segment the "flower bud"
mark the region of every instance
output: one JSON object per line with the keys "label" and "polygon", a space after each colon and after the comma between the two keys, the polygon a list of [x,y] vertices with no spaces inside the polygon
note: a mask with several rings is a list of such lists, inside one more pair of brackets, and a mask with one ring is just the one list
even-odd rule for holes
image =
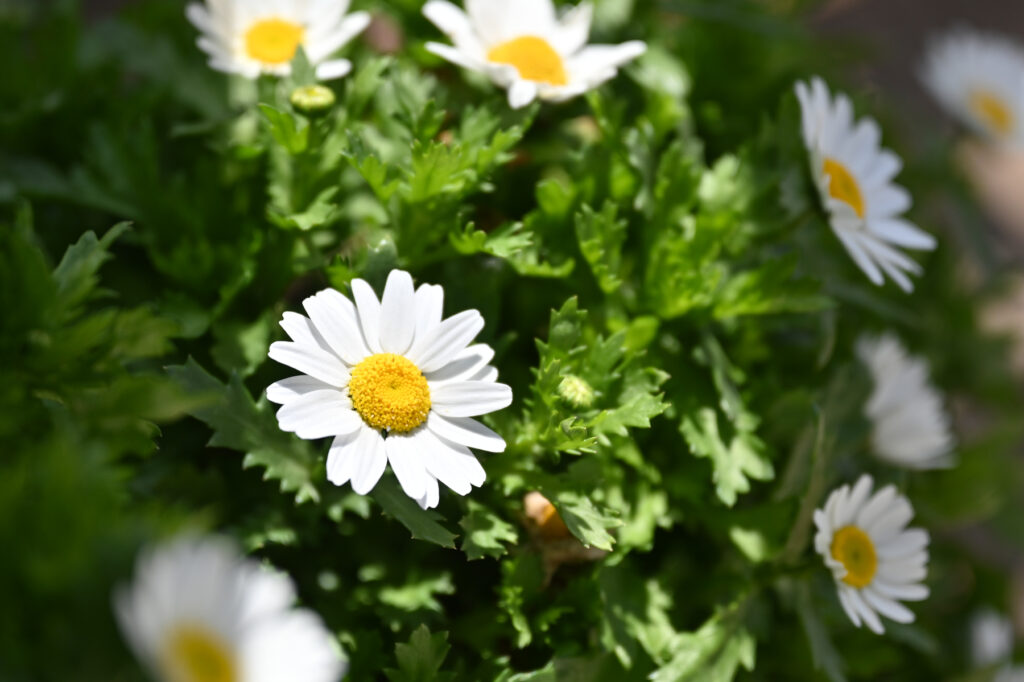
{"label": "flower bud", "polygon": [[290,102],[296,111],[310,118],[315,118],[325,115],[332,109],[336,102],[335,94],[330,88],[320,85],[309,85],[296,88],[290,95]]}
{"label": "flower bud", "polygon": [[580,407],[584,408],[592,406],[595,396],[595,392],[589,383],[580,377],[573,375],[566,375],[562,380],[558,387],[558,392],[561,398],[565,400],[575,407]]}

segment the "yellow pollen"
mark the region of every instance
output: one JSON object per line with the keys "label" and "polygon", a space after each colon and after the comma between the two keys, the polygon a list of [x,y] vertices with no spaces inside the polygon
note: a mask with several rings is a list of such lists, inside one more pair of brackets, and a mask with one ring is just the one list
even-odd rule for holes
{"label": "yellow pollen", "polygon": [[972,92],[969,98],[969,107],[974,114],[991,132],[1001,136],[1009,135],[1015,127],[1015,120],[1012,111],[1005,103],[1003,99],[986,90],[980,89]]}
{"label": "yellow pollen", "polygon": [[831,547],[831,553],[834,559],[840,562],[847,569],[847,574],[842,580],[847,584],[859,589],[865,587],[870,584],[877,570],[877,557],[874,545],[870,537],[866,533],[856,526],[846,526],[835,533]]}
{"label": "yellow pollen", "polygon": [[387,353],[368,356],[352,370],[348,389],[354,408],[368,425],[377,430],[386,430],[398,433],[405,433],[416,429],[427,419],[431,406],[430,389],[426,379],[418,367],[403,356]]}
{"label": "yellow pollen", "polygon": [[171,634],[162,653],[164,665],[167,669],[169,682],[239,682],[240,679],[232,652],[219,636],[202,627],[190,626],[183,626],[175,629]]}
{"label": "yellow pollen", "polygon": [[288,63],[293,59],[304,38],[305,28],[299,24],[276,18],[260,20],[252,25],[245,35],[246,52],[249,57],[262,63],[276,65]]}
{"label": "yellow pollen", "polygon": [[542,38],[533,36],[523,36],[496,46],[488,52],[487,58],[490,62],[510,65],[516,68],[522,79],[559,86],[568,84],[568,79],[562,58],[547,41]]}
{"label": "yellow pollen", "polygon": [[829,177],[829,194],[834,198],[844,202],[851,206],[859,217],[863,218],[865,214],[865,203],[859,185],[854,177],[844,165],[834,159],[826,158],[823,165],[823,170]]}

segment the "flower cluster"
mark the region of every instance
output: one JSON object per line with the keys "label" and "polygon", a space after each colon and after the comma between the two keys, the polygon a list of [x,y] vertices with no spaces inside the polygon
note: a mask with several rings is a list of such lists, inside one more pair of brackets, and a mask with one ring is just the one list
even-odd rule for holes
{"label": "flower cluster", "polygon": [[[445,288],[417,281],[409,271],[391,268],[379,297],[368,281],[354,277],[304,298],[303,313],[284,311],[279,325],[290,340],[270,344],[268,357],[297,373],[266,387],[280,430],[305,441],[324,441],[326,480],[368,496],[391,471],[403,492],[423,510],[437,508],[447,491],[463,497],[486,484],[487,470],[475,452],[504,453],[509,435],[489,416],[513,404],[512,387],[498,381],[501,357],[490,344],[476,341],[486,325],[477,309],[445,315]],[[187,536],[140,556],[133,585],[116,593],[116,616],[129,644],[154,677],[171,682],[286,680],[328,682],[342,676],[347,668],[336,641],[313,611],[294,607],[297,596],[290,579],[246,559],[226,540]],[[824,217],[853,262],[875,286],[890,280],[908,295],[925,269],[905,251],[932,252],[938,240],[906,218],[913,199],[896,181],[904,162],[882,145],[879,125],[869,117],[856,117],[852,100],[815,77],[795,84],[808,169]],[[551,0],[466,0],[464,9],[444,0],[429,0],[421,11],[452,43],[426,42],[427,51],[503,87],[512,108],[571,99],[613,79],[621,67],[645,54],[645,42],[588,45],[594,9],[585,2],[560,15]],[[835,582],[839,603],[854,625],[884,634],[883,618],[910,624],[916,615],[902,603],[927,599],[928,531],[909,526],[915,509],[893,484],[876,488],[873,476],[856,471],[857,482],[836,488],[813,514],[813,545]],[[348,13],[348,0],[208,0],[187,6],[187,17],[201,32],[198,44],[212,68],[247,78],[288,75],[301,49],[320,80],[339,79],[354,68],[335,54],[371,24],[368,12]],[[854,348],[872,388],[860,411],[870,426],[870,448],[882,464],[918,471],[953,467],[955,442],[951,421],[925,359],[909,354],[895,333],[863,334]],[[959,34],[935,47],[923,77],[938,99],[977,132],[998,143],[1020,144],[1024,111],[1024,53],[1006,43]],[[554,502],[533,491],[525,499],[527,524],[536,543],[548,543],[545,584],[559,564],[602,559],[604,549],[580,550]],[[571,351],[551,384],[553,397],[582,415],[603,397],[590,380],[569,370]],[[292,100],[296,108],[334,102],[333,92],[313,89]],[[637,422],[624,418],[600,436],[609,444]],[[594,444],[582,440],[564,451],[585,452]],[[718,457],[742,457],[738,445]],[[556,425],[566,433],[575,427],[571,419]]]}

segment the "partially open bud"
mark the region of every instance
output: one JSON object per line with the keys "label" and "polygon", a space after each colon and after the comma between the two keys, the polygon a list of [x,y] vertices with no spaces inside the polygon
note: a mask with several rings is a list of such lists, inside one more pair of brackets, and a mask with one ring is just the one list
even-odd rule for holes
{"label": "partially open bud", "polygon": [[584,408],[592,406],[595,396],[595,392],[591,385],[583,379],[574,375],[566,375],[562,380],[558,387],[558,392],[561,397],[575,407],[580,407]]}
{"label": "partially open bud", "polygon": [[315,118],[325,115],[332,109],[336,102],[335,94],[330,88],[320,85],[309,85],[296,88],[290,95],[290,102],[296,111],[310,118]]}
{"label": "partially open bud", "polygon": [[571,533],[559,515],[553,504],[539,492],[533,491],[525,496],[523,502],[525,515],[529,524],[539,537],[545,540],[557,540],[571,537]]}

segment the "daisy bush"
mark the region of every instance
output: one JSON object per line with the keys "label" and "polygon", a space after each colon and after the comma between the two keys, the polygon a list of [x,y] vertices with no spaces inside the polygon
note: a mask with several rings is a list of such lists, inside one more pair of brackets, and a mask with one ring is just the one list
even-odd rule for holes
{"label": "daisy bush", "polygon": [[958,144],[1018,155],[1024,127],[1024,51],[1015,38],[951,27],[905,67],[936,106],[908,116],[887,93],[853,77],[866,52],[815,34],[812,2],[598,0],[579,4],[532,0],[145,0],[106,15],[95,3],[0,1],[0,402],[0,679],[193,682],[475,681],[1015,680],[1013,602],[1021,599],[1023,411],[1010,340],[981,325],[1018,273],[956,167]]}

